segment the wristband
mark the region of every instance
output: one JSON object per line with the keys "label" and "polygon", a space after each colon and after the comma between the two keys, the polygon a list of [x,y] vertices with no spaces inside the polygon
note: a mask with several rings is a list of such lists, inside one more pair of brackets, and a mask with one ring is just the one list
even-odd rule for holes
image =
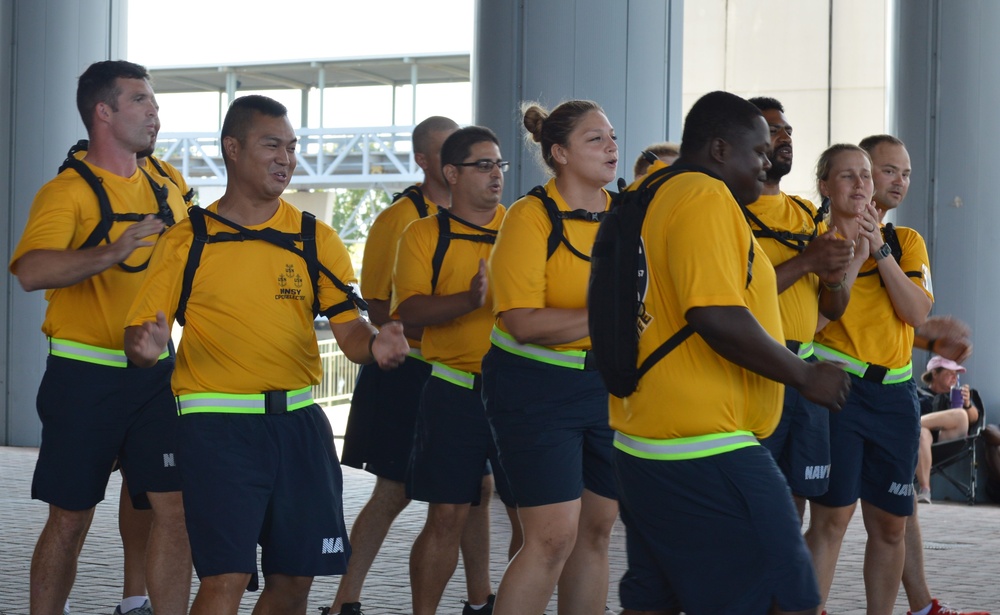
{"label": "wristband", "polygon": [[844,283],[845,282],[841,281],[834,284],[830,284],[823,282],[822,284],[825,289],[830,292],[837,292],[841,291],[844,287]]}
{"label": "wristband", "polygon": [[375,340],[378,335],[378,331],[377,331],[371,335],[368,345],[368,349],[370,357],[370,362],[375,363],[376,359],[373,351],[373,347]]}

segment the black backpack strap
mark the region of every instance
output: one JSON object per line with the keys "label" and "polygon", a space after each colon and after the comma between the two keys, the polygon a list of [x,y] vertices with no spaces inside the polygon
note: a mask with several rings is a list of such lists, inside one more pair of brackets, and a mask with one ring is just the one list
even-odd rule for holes
{"label": "black backpack strap", "polygon": [[776,231],[763,223],[747,206],[740,203],[740,207],[748,221],[758,228],[752,228],[754,236],[760,238],[773,239],[785,246],[800,252],[817,236],[818,222],[825,216],[825,211],[819,211],[815,214],[801,201],[793,196],[788,196],[802,209],[813,222],[813,228],[810,234],[798,233],[793,233],[789,231]]}
{"label": "black backpack strap", "polygon": [[[479,226],[455,216],[445,209],[440,209],[436,215],[439,229],[439,234],[432,261],[431,293],[433,293],[436,288],[444,258],[452,240],[454,239],[484,243],[494,244],[498,231]],[[465,233],[452,233],[450,224],[451,218],[464,225],[481,232],[477,234]]]}
{"label": "black backpack strap", "polygon": [[[152,155],[147,158],[154,167],[159,175],[169,180],[180,189],[180,185],[168,174],[157,159]],[[190,205],[194,195],[194,188],[190,188],[182,197],[186,205]]]}
{"label": "black backpack strap", "polygon": [[314,315],[320,313],[319,292],[319,263],[316,239],[316,219],[315,215],[309,212],[303,211],[300,227],[300,235],[308,273],[314,292],[313,311]]}
{"label": "black backpack strap", "polygon": [[551,224],[551,229],[547,242],[547,253],[546,260],[550,259],[562,242],[574,255],[587,262],[591,262],[590,256],[581,252],[571,244],[565,234],[563,220],[568,219],[584,220],[597,223],[604,219],[607,212],[592,212],[582,209],[567,211],[560,210],[555,202],[547,193],[543,186],[538,185],[532,188],[526,195],[536,197],[543,204]]}
{"label": "black backpack strap", "polygon": [[183,326],[186,324],[185,313],[188,300],[191,292],[194,275],[199,265],[204,247],[209,240],[205,218],[205,210],[198,206],[194,206],[188,209],[188,217],[192,227],[193,237],[183,275],[181,291],[174,319]]}
{"label": "black backpack strap", "polygon": [[419,185],[414,184],[405,188],[402,192],[393,194],[392,200],[394,203],[402,198],[409,198],[416,208],[419,218],[426,218],[429,214],[429,209],[424,197],[422,190]]}
{"label": "black backpack strap", "polygon": [[638,370],[638,379],[641,379],[654,365],[678,346],[695,332],[689,324],[685,325],[659,346],[643,361]]}
{"label": "black backpack strap", "polygon": [[895,228],[892,223],[888,223],[883,226],[882,231],[883,241],[890,246],[891,253],[898,265],[901,261],[901,258],[903,254],[902,248]]}

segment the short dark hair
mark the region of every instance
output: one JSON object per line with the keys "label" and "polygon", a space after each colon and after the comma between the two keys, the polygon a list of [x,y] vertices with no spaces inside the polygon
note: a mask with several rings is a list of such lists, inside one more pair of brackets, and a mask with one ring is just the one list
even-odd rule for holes
{"label": "short dark hair", "polygon": [[754,120],[762,115],[759,109],[741,97],[725,91],[715,91],[702,96],[690,109],[684,123],[681,146],[682,155],[690,155],[708,144],[712,139],[721,138],[729,142],[733,142],[744,133],[754,130]]}
{"label": "short dark hair", "polygon": [[904,146],[906,145],[901,140],[894,136],[887,134],[881,134],[877,135],[873,135],[865,138],[858,145],[870,155],[877,146],[885,143],[893,145]]}
{"label": "short dark hair", "polygon": [[487,141],[495,144],[499,147],[499,140],[491,129],[481,126],[469,126],[457,129],[443,143],[440,154],[442,166],[449,164],[455,165],[463,162],[465,158],[469,156],[472,146],[478,143]]}
{"label": "short dark hair", "polygon": [[634,177],[638,178],[646,174],[651,163],[645,157],[645,152],[648,152],[659,158],[665,155],[670,155],[676,157],[680,157],[680,149],[676,144],[669,142],[659,142],[647,146],[635,161],[633,171]]}
{"label": "short dark hair", "polygon": [[425,119],[415,126],[412,135],[412,145],[414,153],[429,154],[428,149],[430,145],[430,135],[435,132],[452,131],[458,128],[458,124],[451,119],[443,116],[432,116]]}
{"label": "short dark hair", "polygon": [[146,68],[134,63],[122,60],[111,60],[93,63],[79,76],[76,97],[77,107],[84,125],[89,132],[93,126],[93,113],[97,104],[102,102],[110,106],[114,111],[118,111],[117,98],[121,93],[121,89],[116,82],[117,78],[136,79],[149,79],[149,74]]}
{"label": "short dark hair", "polygon": [[234,137],[240,144],[245,144],[245,140],[254,116],[258,114],[278,118],[287,116],[287,109],[284,105],[273,99],[262,95],[248,95],[234,99],[230,105],[225,117],[221,130],[221,138]]}
{"label": "short dark hair", "polygon": [[783,104],[776,99],[771,97],[761,97],[753,97],[748,99],[749,102],[758,108],[761,112],[769,110],[776,110],[783,114],[784,112]]}

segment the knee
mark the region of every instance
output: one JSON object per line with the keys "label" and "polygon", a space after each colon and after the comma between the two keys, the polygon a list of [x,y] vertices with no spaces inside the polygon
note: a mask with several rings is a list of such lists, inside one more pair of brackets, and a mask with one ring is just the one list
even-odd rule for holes
{"label": "knee", "polygon": [[64,509],[54,506],[50,506],[50,510],[47,525],[61,536],[70,539],[82,537],[87,531],[95,509],[91,509],[80,511],[73,511]]}
{"label": "knee", "polygon": [[829,540],[833,539],[840,540],[845,534],[853,512],[853,507],[831,508],[824,508],[813,504],[810,509],[811,513],[810,525],[807,533],[813,536]]}
{"label": "knee", "polygon": [[440,536],[460,536],[469,511],[469,505],[433,504],[429,504],[428,513],[425,529],[433,534]]}

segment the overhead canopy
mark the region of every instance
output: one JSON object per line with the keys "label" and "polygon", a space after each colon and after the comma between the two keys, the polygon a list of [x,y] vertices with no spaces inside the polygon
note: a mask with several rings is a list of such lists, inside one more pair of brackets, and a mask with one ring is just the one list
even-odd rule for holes
{"label": "overhead canopy", "polygon": [[470,54],[412,54],[406,55],[329,59],[284,62],[149,68],[150,73],[157,93],[227,92],[227,75],[234,74],[238,82],[237,89],[245,91],[283,89],[304,89],[318,87],[322,68],[322,79],[325,87],[352,87],[385,85],[400,86],[412,83],[414,79],[413,67],[416,66],[416,83],[423,84],[462,82],[470,81]]}

